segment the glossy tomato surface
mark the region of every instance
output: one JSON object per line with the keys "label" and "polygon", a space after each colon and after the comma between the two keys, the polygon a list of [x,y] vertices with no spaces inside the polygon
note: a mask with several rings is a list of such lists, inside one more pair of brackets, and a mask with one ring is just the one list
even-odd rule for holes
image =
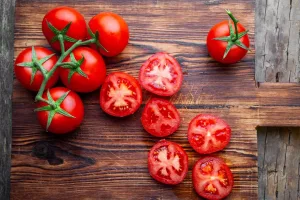
{"label": "glossy tomato surface", "polygon": [[153,98],[148,101],[143,111],[141,121],[144,128],[147,132],[154,136],[160,137],[164,137],[169,135],[175,132],[178,128],[180,124],[180,117],[178,112],[175,106],[169,101],[164,99],[158,98]]}
{"label": "glossy tomato surface", "polygon": [[138,82],[135,78],[128,74],[123,72],[113,72],[107,76],[101,89],[100,94],[100,105],[103,110],[107,113],[113,116],[121,117],[127,116],[133,114],[140,106],[142,102],[142,91],[140,86]]}
{"label": "glossy tomato surface", "polygon": [[222,159],[215,157],[205,157],[198,160],[194,166],[192,174],[193,184],[194,188],[198,194],[204,198],[212,200],[217,200],[222,199],[229,195],[232,190],[234,182],[232,173],[230,169],[227,165]]}
{"label": "glossy tomato surface", "polygon": [[[208,51],[211,57],[220,63],[229,64],[235,63],[239,61],[247,54],[248,50],[246,50],[238,46],[234,45],[224,59],[223,58],[228,42],[224,41],[216,40],[214,39],[231,35],[230,34],[228,20],[227,21],[223,21],[219,23],[212,27],[212,28],[209,32],[207,38],[207,45]],[[245,46],[249,48],[250,44],[249,38],[247,34],[240,39],[240,40]],[[238,32],[240,33],[247,30],[240,23],[237,24]]]}
{"label": "glossy tomato surface", "polygon": [[[14,67],[14,70],[16,77],[23,87],[24,87],[29,90],[34,91],[38,91],[44,79],[44,77],[42,73],[38,70],[34,76],[34,78],[32,82],[31,81],[32,74],[33,72],[33,68],[18,66],[18,64],[32,62],[32,47],[29,47],[24,50],[17,56]],[[43,47],[34,47],[36,54],[38,60],[42,59],[54,53],[54,52]],[[56,55],[55,55],[41,65],[48,71],[50,71],[56,63],[58,59]],[[48,81],[46,87],[46,89],[51,87],[55,85],[58,80],[59,76],[58,72],[56,71],[53,75]],[[35,67],[33,67],[37,69],[39,68]]]}
{"label": "glossy tomato surface", "polygon": [[227,146],[230,140],[231,134],[231,129],[227,123],[223,120],[215,116],[207,114],[201,114],[193,118],[189,125],[188,132],[188,138],[189,142],[195,151],[201,154],[207,154],[222,150]]}
{"label": "glossy tomato surface", "polygon": [[[58,113],[55,114],[50,125],[48,129],[48,131],[56,134],[63,134],[68,133],[75,130],[81,123],[83,119],[84,115],[84,107],[81,98],[74,92],[69,90],[69,89],[62,87],[57,87],[49,89],[50,94],[54,101],[56,101],[61,97],[67,92],[70,91],[67,96],[63,101],[60,106],[60,107],[68,113],[72,115],[74,117],[68,117]],[[40,123],[43,128],[46,129],[48,119],[49,111],[39,111],[41,112],[37,112],[37,116]],[[37,103],[37,108],[45,106],[49,105],[48,104],[44,102],[41,101]],[[43,95],[42,97],[47,100],[48,100],[47,94],[47,90]]]}
{"label": "glossy tomato surface", "polygon": [[183,78],[181,67],[174,57],[166,53],[159,52],[153,55],[143,64],[140,70],[139,77],[140,82],[143,88],[150,92],[160,96],[171,96],[179,91],[182,84]]}
{"label": "glossy tomato surface", "polygon": [[91,30],[95,35],[96,31],[98,31],[99,35],[99,40],[100,44],[108,51],[106,51],[102,48],[98,47],[98,48],[94,45],[92,45],[92,47],[98,49],[102,55],[109,57],[115,56],[119,54],[124,50],[127,45],[129,41],[129,31],[128,26],[124,19],[120,16],[114,13],[110,12],[102,12],[104,13],[100,13],[92,18],[89,22],[89,26]]}
{"label": "glossy tomato surface", "polygon": [[[71,25],[66,34],[68,36],[74,39],[78,40],[82,40],[86,39],[87,35],[87,28],[86,23],[84,18],[78,11],[74,9],[69,7],[64,6],[62,7],[57,7],[49,11],[44,17],[42,23],[42,30],[44,35],[54,50],[60,51],[60,46],[59,41],[54,42],[50,42],[55,35],[50,29],[48,26],[47,21],[53,25],[57,30],[62,31],[71,21]],[[64,42],[65,46],[65,50],[66,49],[70,48],[73,44],[73,42],[66,41]]]}
{"label": "glossy tomato surface", "polygon": [[[76,68],[72,69],[64,68],[61,67],[59,70],[61,79],[64,85],[73,91],[80,92],[84,93],[91,92],[99,88],[103,83],[105,79],[106,75],[106,67],[104,61],[101,56],[98,52],[88,47],[78,47],[72,52],[74,56],[77,61],[84,59],[79,68],[86,76],[79,74]],[[71,62],[70,56],[67,56],[64,62]],[[73,74],[69,83],[68,77],[71,73]]]}
{"label": "glossy tomato surface", "polygon": [[182,182],[186,176],[188,171],[188,158],[186,153],[182,147],[179,144],[165,140],[161,140],[155,144],[151,149],[148,155],[148,167],[150,175],[156,180],[162,183],[167,184],[174,185],[178,184]]}

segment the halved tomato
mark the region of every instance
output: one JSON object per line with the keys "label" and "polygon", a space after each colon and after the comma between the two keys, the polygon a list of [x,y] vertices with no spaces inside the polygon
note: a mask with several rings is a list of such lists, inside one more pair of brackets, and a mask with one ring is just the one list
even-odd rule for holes
{"label": "halved tomato", "polygon": [[148,91],[161,96],[171,96],[177,92],[178,92],[182,84],[183,78],[182,71],[180,65],[175,58],[166,53],[157,53],[150,57],[142,66],[140,70],[139,79],[142,86],[144,88]]}
{"label": "halved tomato", "polygon": [[189,142],[195,151],[202,154],[207,154],[222,150],[226,147],[230,140],[231,134],[231,129],[227,123],[221,119],[215,116],[206,114],[201,114],[197,116],[190,122],[188,130],[188,138]]}
{"label": "halved tomato", "polygon": [[173,185],[181,183],[187,175],[188,167],[188,158],[186,153],[182,147],[179,144],[165,140],[161,140],[153,146],[148,155],[148,167],[150,175],[156,180],[162,183],[167,184]]}
{"label": "halved tomato", "polygon": [[229,195],[232,190],[234,182],[232,173],[230,169],[222,159],[214,157],[206,157],[197,161],[193,169],[192,175],[193,185],[197,193],[201,196],[207,199],[216,200],[222,199]]}
{"label": "halved tomato", "polygon": [[167,100],[158,98],[153,98],[149,100],[149,101],[146,105],[142,114],[141,122],[145,130],[151,134],[151,135],[159,137],[164,137],[169,135],[175,132],[178,128],[180,124],[180,117],[178,112],[176,108],[172,103]]}
{"label": "halved tomato", "polygon": [[113,72],[107,76],[105,80],[100,92],[100,105],[103,110],[110,115],[118,117],[122,117],[127,116],[134,113],[140,106],[142,102],[142,91],[140,86],[138,82],[135,78],[128,74],[123,72]]}

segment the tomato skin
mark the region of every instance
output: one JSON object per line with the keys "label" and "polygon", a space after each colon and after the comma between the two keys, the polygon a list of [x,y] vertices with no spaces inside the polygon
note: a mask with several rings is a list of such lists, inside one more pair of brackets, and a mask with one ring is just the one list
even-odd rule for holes
{"label": "tomato skin", "polygon": [[[20,53],[16,59],[14,67],[14,70],[16,77],[24,88],[25,88],[32,91],[38,91],[44,79],[43,75],[41,71],[37,71],[34,77],[32,84],[30,84],[31,81],[32,69],[30,68],[18,66],[16,65],[25,62],[31,62],[32,60],[32,48],[30,47],[25,49]],[[43,47],[34,47],[38,60],[39,60],[54,53],[54,52],[50,50]],[[43,62],[43,67],[48,71],[50,71],[56,63],[58,59],[56,55],[53,55],[49,60],[44,63]],[[53,86],[57,83],[59,76],[58,72],[56,71],[53,75],[48,81],[45,88],[49,88]]]}
{"label": "tomato skin", "polygon": [[[199,159],[196,163],[193,168],[192,175],[193,185],[196,192],[202,197],[206,199],[212,200],[216,200],[223,199],[231,193],[234,183],[232,172],[225,162],[220,158],[210,156]],[[219,181],[219,187],[215,185],[215,181]],[[209,192],[204,189],[211,189],[213,192]],[[209,188],[209,184],[212,184],[213,187]],[[217,189],[215,194],[213,189]],[[212,181],[211,177],[215,177]],[[207,165],[211,163],[211,166]],[[205,169],[207,170],[202,170]]]}
{"label": "tomato skin", "polygon": [[[194,150],[201,154],[208,154],[219,151],[225,148],[228,144],[230,140],[231,134],[231,129],[227,123],[223,120],[218,117],[212,115],[206,114],[200,114],[193,118],[190,123],[188,130],[188,140]],[[206,144],[207,141],[207,146]]]}
{"label": "tomato skin", "polygon": [[[156,143],[151,149],[148,155],[148,167],[150,175],[156,180],[162,183],[170,185],[176,185],[182,182],[186,176],[188,171],[188,157],[184,149],[178,144],[174,142],[166,141],[168,140],[163,139]],[[171,159],[172,163],[171,169],[169,165],[166,169],[166,172],[169,172],[170,176],[163,176],[161,171],[165,168],[160,166],[159,166],[162,161],[159,160],[159,158],[163,158],[167,159],[166,163],[167,162]],[[175,171],[175,166],[173,163],[177,160],[173,157],[175,157],[178,156],[177,165],[178,163],[179,170]],[[163,154],[166,156],[160,155],[162,156],[158,155],[165,150],[167,150],[167,154]],[[172,173],[170,173],[170,168],[172,171]],[[162,174],[157,174],[160,173]]]}
{"label": "tomato skin", "polygon": [[[55,114],[51,123],[48,129],[49,132],[57,134],[63,134],[68,133],[74,130],[78,127],[79,127],[82,121],[83,121],[84,113],[84,108],[83,103],[81,99],[75,92],[71,91],[70,91],[68,95],[64,100],[60,106],[63,109],[76,118],[72,118],[64,116],[58,113]],[[62,87],[54,87],[56,88],[51,88],[49,91],[54,101],[55,101],[60,98],[63,94],[69,91],[69,89]],[[37,112],[38,121],[45,130],[46,128],[49,111],[39,111],[41,112]],[[48,104],[44,102],[41,101],[37,103],[37,108],[45,106],[49,105]],[[47,90],[42,96],[43,98],[47,100]]]}
{"label": "tomato skin", "polygon": [[[68,77],[70,69],[62,68],[62,66],[59,70],[60,77],[64,85],[68,88],[74,91],[79,92],[86,93],[91,92],[99,88],[103,83],[105,79],[106,75],[106,67],[104,61],[101,56],[98,52],[88,47],[78,47],[72,52],[74,56],[77,61],[84,57],[84,60],[80,67],[83,72],[89,77],[87,78],[82,76],[76,72],[73,75],[69,84]],[[70,56],[67,56],[63,62],[71,62]]]}
{"label": "tomato skin", "polygon": [[[159,52],[151,56],[142,66],[140,70],[139,76],[139,80],[143,88],[152,93],[161,96],[171,96],[175,94],[175,93],[179,91],[182,84],[183,78],[182,70],[180,65],[175,58],[168,54],[163,52]],[[156,80],[160,79],[161,84],[156,84]],[[169,84],[169,87],[163,83],[163,80]],[[168,66],[170,70],[166,70],[166,66]],[[158,76],[156,75],[161,74]]]}
{"label": "tomato skin", "polygon": [[[100,93],[100,105],[103,111],[110,115],[117,117],[124,117],[132,114],[136,112],[140,106],[142,102],[142,91],[140,86],[138,82],[135,78],[128,74],[123,72],[113,72],[107,76],[101,88]],[[123,104],[124,100],[126,105],[121,105],[119,106],[115,105],[117,102]],[[124,95],[125,91],[128,94]],[[108,95],[114,95],[111,97]],[[125,101],[124,98],[128,99]]]}
{"label": "tomato skin", "polygon": [[[70,37],[78,40],[82,40],[86,39],[87,35],[87,28],[85,20],[83,16],[76,10],[72,8],[64,6],[60,7],[57,7],[49,11],[44,17],[42,23],[42,30],[44,35],[53,49],[57,51],[61,51],[59,41],[52,43],[51,44],[51,40],[55,35],[49,28],[47,24],[47,21],[51,23],[54,27],[60,31],[68,24],[72,21],[72,23],[66,35]],[[73,44],[72,42],[65,41],[64,44],[65,44],[65,48],[66,50],[70,48]]]}
{"label": "tomato skin", "polygon": [[[151,98],[147,103],[143,111],[141,119],[142,124],[145,130],[152,135],[158,137],[165,137],[170,135],[176,131],[179,128],[180,124],[180,117],[179,113],[174,105],[169,101],[164,99],[158,98]],[[159,127],[159,131],[156,126],[157,124]]]}
{"label": "tomato skin", "polygon": [[[211,57],[215,60],[221,63],[227,64],[231,64],[235,63],[239,61],[246,55],[248,51],[242,48],[235,45],[232,47],[226,57],[223,60],[224,53],[226,49],[228,43],[224,41],[214,40],[214,38],[224,37],[230,35],[229,29],[228,20],[226,20],[219,23],[212,27],[207,36],[207,45],[208,51]],[[250,44],[249,38],[247,34],[240,39],[240,40],[245,46],[249,48]],[[239,23],[237,24],[238,31],[239,33],[247,30]],[[233,23],[232,21],[232,25],[233,27]]]}
{"label": "tomato skin", "polygon": [[[102,12],[104,13],[100,13],[92,18],[89,22],[89,26],[91,30],[95,35],[96,31],[100,32],[99,33],[99,40],[100,44],[109,52],[107,52],[102,48],[98,48],[98,49],[102,55],[109,57],[115,56],[119,54],[124,50],[127,45],[129,41],[129,31],[128,26],[124,19],[120,16],[114,13],[110,12]],[[94,44],[90,46],[94,47],[93,48],[97,49],[97,48]]]}

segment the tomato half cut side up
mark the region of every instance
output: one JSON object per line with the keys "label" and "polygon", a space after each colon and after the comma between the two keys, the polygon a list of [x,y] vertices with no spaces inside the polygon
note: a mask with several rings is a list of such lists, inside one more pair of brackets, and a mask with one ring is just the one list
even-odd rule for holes
{"label": "tomato half cut side up", "polygon": [[206,114],[201,114],[192,119],[189,125],[188,132],[188,138],[189,142],[195,151],[201,154],[207,154],[222,150],[227,146],[230,140],[231,134],[231,129],[227,123],[223,120],[215,116]]}
{"label": "tomato half cut side up", "polygon": [[153,146],[148,155],[148,167],[150,175],[156,180],[162,183],[167,184],[173,185],[181,183],[187,175],[188,167],[188,158],[186,153],[182,147],[179,144],[165,140],[161,140]]}
{"label": "tomato half cut side up", "polygon": [[148,59],[142,66],[140,70],[139,79],[141,84],[143,88],[150,92],[160,96],[171,96],[180,90],[181,84],[182,86],[183,76],[180,64],[176,60],[175,58],[166,53],[159,52],[155,54]]}
{"label": "tomato half cut side up", "polygon": [[175,106],[169,101],[164,99],[156,98],[151,98],[146,105],[142,114],[141,121],[144,128],[147,132],[154,136],[159,137],[165,137],[172,134],[173,133],[179,128],[180,122],[180,117],[178,112]]}
{"label": "tomato half cut side up", "polygon": [[118,117],[122,117],[130,115],[134,113],[140,106],[142,102],[142,91],[140,86],[138,82],[135,78],[128,74],[123,72],[115,72],[108,75],[105,80],[100,92],[100,106],[107,114]]}
{"label": "tomato half cut side up", "polygon": [[202,197],[212,200],[217,200],[222,199],[229,195],[232,190],[234,183],[232,172],[225,162],[222,159],[214,157],[206,157],[197,161],[193,169],[192,175],[193,185],[197,193]]}

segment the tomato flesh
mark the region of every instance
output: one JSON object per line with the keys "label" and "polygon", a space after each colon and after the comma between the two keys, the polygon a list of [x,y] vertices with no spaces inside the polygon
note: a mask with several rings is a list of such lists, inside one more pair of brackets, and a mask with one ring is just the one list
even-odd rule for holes
{"label": "tomato flesh", "polygon": [[101,89],[100,96],[100,105],[103,110],[107,113],[113,116],[122,117],[127,116],[134,113],[140,106],[142,102],[142,93],[141,88],[138,82],[135,78],[128,74],[123,72],[114,72],[107,76]]}
{"label": "tomato flesh", "polygon": [[207,199],[222,199],[229,195],[232,189],[234,182],[232,173],[230,169],[222,159],[214,157],[205,157],[197,161],[193,169],[192,176],[194,188],[199,195]]}
{"label": "tomato flesh", "polygon": [[173,185],[181,183],[187,175],[188,167],[188,158],[186,153],[179,144],[165,140],[161,140],[153,146],[148,155],[148,167],[150,175],[156,180],[162,183],[167,184]]}
{"label": "tomato flesh", "polygon": [[227,123],[223,120],[215,116],[205,114],[201,114],[197,116],[190,122],[188,130],[188,138],[189,142],[195,151],[202,154],[207,154],[222,150],[227,146],[230,140],[231,134],[231,129]]}
{"label": "tomato flesh", "polygon": [[161,52],[153,55],[143,64],[140,70],[139,78],[141,84],[147,91],[151,92],[160,96],[171,96],[178,92],[182,84],[183,76],[181,68],[179,64],[175,58],[166,53]]}
{"label": "tomato flesh", "polygon": [[143,111],[141,121],[144,128],[147,132],[154,136],[160,137],[164,137],[169,135],[175,132],[178,128],[180,124],[180,117],[178,112],[176,108],[172,103],[167,100],[162,99],[158,98],[153,98],[148,101]]}

